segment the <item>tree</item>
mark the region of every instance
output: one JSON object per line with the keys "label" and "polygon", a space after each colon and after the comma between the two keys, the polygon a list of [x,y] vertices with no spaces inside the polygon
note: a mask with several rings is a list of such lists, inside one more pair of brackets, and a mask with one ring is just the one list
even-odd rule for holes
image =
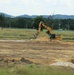
{"label": "tree", "polygon": [[54,24],[54,16],[52,15],[51,14],[48,18],[48,23],[53,30]]}
{"label": "tree", "polygon": [[17,21],[18,27],[21,28],[26,28],[26,26],[24,18],[18,18]]}
{"label": "tree", "polygon": [[0,26],[3,30],[5,19],[5,18],[3,14],[1,14],[0,17]]}
{"label": "tree", "polygon": [[[44,20],[43,16],[37,16],[34,20],[34,28],[38,30],[39,22],[41,21],[45,22],[45,18]],[[41,27],[41,30],[43,30],[43,27]]]}
{"label": "tree", "polygon": [[60,27],[61,23],[60,25],[60,20],[59,19],[55,19],[54,22],[53,30],[54,29],[56,30],[62,27]]}

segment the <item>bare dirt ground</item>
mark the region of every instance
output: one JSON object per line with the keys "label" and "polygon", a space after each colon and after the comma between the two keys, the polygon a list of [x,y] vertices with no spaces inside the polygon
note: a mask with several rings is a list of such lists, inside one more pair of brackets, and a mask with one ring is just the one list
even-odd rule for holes
{"label": "bare dirt ground", "polygon": [[38,40],[40,41],[36,40],[37,41],[33,40],[27,40],[29,41],[21,40],[22,41],[16,40],[8,41],[8,40],[6,41],[0,40],[0,64],[5,62],[7,61],[17,63],[25,62],[26,63],[30,63],[41,64],[48,65],[56,62],[57,61],[71,62],[74,63],[74,42],[67,42],[53,41],[42,41]]}

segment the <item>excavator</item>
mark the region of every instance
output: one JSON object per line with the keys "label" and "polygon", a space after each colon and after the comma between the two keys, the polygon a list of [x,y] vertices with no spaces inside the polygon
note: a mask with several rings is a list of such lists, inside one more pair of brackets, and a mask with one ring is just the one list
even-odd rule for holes
{"label": "excavator", "polygon": [[58,40],[62,40],[62,36],[57,34],[54,34],[52,30],[49,26],[47,26],[41,21],[40,20],[39,26],[37,31],[34,35],[34,36],[36,39],[39,33],[40,33],[41,29],[42,26],[46,28],[48,31],[46,33],[50,36],[50,40],[57,39]]}

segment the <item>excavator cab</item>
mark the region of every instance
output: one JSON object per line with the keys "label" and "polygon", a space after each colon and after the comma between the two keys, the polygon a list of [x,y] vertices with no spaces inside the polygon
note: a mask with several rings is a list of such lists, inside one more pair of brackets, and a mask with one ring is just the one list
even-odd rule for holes
{"label": "excavator cab", "polygon": [[62,40],[62,36],[57,34],[50,34],[50,32],[49,31],[45,32],[50,36],[50,39],[55,39]]}
{"label": "excavator cab", "polygon": [[45,32],[50,36],[50,39],[55,39],[56,38],[56,34],[50,34],[50,32],[48,31]]}
{"label": "excavator cab", "polygon": [[50,34],[50,39],[55,39],[56,38],[56,34]]}
{"label": "excavator cab", "polygon": [[62,36],[57,34],[50,34],[50,39],[62,40]]}

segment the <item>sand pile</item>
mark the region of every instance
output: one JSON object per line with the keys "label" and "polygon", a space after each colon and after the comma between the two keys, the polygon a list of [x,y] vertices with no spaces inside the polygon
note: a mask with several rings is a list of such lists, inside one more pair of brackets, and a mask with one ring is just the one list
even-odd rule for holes
{"label": "sand pile", "polygon": [[59,61],[50,65],[51,66],[61,66],[74,68],[74,64],[70,62],[67,62]]}
{"label": "sand pile", "polygon": [[50,41],[50,39],[46,37],[40,37],[36,38],[36,41]]}

